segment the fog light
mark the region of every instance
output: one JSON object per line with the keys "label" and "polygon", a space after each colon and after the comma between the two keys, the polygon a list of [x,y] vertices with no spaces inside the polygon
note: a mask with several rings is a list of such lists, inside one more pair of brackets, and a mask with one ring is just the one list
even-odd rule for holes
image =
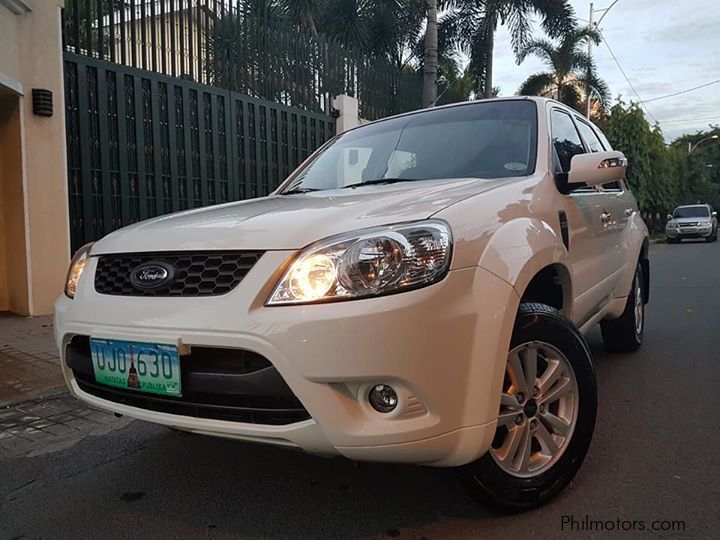
{"label": "fog light", "polygon": [[370,390],[369,397],[369,401],[372,407],[377,411],[383,413],[388,413],[394,410],[398,403],[398,398],[396,392],[390,385],[380,384],[375,386]]}

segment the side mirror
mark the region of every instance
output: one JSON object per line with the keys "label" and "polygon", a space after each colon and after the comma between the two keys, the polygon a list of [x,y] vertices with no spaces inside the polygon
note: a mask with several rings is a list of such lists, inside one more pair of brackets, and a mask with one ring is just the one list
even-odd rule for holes
{"label": "side mirror", "polygon": [[714,211],[711,213],[711,217],[717,218],[717,213],[718,212]]}
{"label": "side mirror", "polygon": [[623,153],[616,151],[606,151],[593,153],[579,154],[572,157],[570,170],[568,174],[568,184],[583,184],[589,186],[601,185],[624,179],[626,173],[627,161]]}
{"label": "side mirror", "polygon": [[667,214],[667,220],[670,221],[674,218],[673,217],[672,214]]}

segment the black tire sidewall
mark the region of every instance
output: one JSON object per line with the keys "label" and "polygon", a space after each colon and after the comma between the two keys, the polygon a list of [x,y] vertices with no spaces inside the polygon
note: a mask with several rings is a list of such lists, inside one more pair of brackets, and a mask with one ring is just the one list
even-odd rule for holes
{"label": "black tire sidewall", "polygon": [[538,476],[530,478],[519,478],[506,473],[497,465],[489,452],[475,462],[465,466],[464,470],[469,489],[491,506],[501,511],[521,511],[536,507],[551,498],[564,488],[580,468],[590,444],[595,424],[597,405],[597,391],[595,371],[590,352],[584,340],[574,327],[558,313],[549,312],[547,306],[542,306],[546,310],[537,310],[531,309],[520,312],[512,338],[510,349],[527,342],[542,341],[554,346],[564,354],[571,364],[578,385],[579,403],[578,417],[570,443],[557,463],[551,468]]}

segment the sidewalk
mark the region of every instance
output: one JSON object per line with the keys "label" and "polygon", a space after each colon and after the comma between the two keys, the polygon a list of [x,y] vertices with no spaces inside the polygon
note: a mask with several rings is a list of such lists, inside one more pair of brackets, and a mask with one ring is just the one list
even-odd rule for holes
{"label": "sidewalk", "polygon": [[117,419],[112,414],[89,407],[68,394],[61,373],[58,356],[53,339],[52,317],[26,318],[0,312],[0,459],[36,455],[67,447],[90,435],[101,435],[111,430],[122,428],[131,422],[130,418]]}
{"label": "sidewalk", "polygon": [[2,312],[0,316],[0,410],[13,403],[46,397],[64,391],[65,387],[59,364],[59,358],[53,339],[52,317],[48,316],[42,317],[26,318]]}

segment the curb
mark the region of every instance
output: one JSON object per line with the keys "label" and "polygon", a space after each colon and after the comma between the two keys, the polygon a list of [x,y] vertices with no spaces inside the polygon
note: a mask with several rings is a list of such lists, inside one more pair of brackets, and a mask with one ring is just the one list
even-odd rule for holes
{"label": "curb", "polygon": [[41,395],[25,398],[18,400],[0,403],[0,410],[12,408],[29,403],[34,403],[57,398],[69,394],[69,390],[66,388],[60,388],[55,390],[50,391],[44,395]]}

